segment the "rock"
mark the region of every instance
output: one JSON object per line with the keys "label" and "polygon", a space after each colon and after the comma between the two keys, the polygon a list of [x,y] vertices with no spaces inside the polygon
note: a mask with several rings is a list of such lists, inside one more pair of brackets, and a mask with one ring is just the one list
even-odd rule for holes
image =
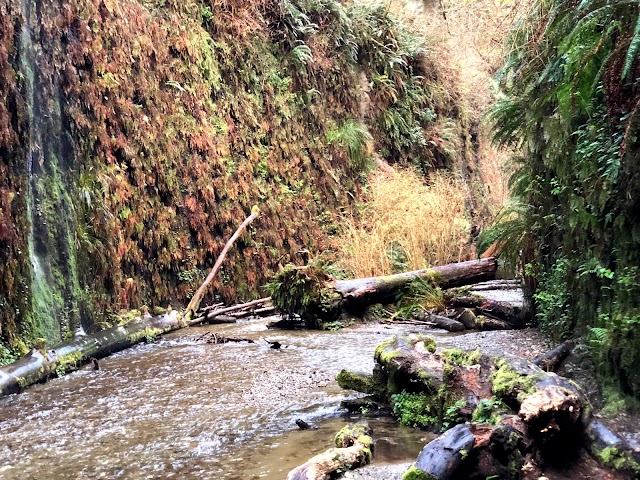
{"label": "rock", "polygon": [[[452,478],[472,449],[475,442],[475,437],[471,431],[471,425],[467,424],[462,424],[454,427],[425,446],[419,455],[414,465],[403,475],[403,480],[418,479],[423,478],[427,479],[432,478],[440,480],[444,480]],[[427,475],[419,477],[422,472]]]}

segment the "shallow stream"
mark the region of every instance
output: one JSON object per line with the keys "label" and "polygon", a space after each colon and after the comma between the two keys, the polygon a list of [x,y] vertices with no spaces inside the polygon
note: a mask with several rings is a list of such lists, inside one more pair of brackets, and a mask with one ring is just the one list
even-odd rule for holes
{"label": "shallow stream", "polygon": [[[117,479],[284,479],[289,470],[330,446],[336,432],[347,422],[355,421],[339,408],[341,400],[356,395],[338,388],[334,378],[341,368],[364,372],[372,372],[374,346],[391,335],[410,328],[364,325],[336,332],[267,330],[265,320],[259,319],[231,325],[206,326],[179,331],[151,344],[144,344],[101,360],[98,372],[86,367],[65,377],[32,387],[23,393],[0,399],[0,479]],[[375,463],[381,464],[412,461],[427,440],[427,434],[398,426],[389,418],[369,418],[376,441]],[[227,336],[253,339],[256,343],[205,344],[197,340],[208,332],[223,333]],[[297,417],[320,426],[317,430],[300,431],[294,423]],[[279,342],[284,346],[276,351],[265,339]]]}

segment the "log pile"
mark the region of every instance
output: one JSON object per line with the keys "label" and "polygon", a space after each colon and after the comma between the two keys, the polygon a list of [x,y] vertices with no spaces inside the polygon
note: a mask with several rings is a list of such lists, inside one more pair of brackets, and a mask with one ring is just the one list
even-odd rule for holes
{"label": "log pile", "polygon": [[[560,458],[571,458],[584,444],[585,432],[590,433],[590,443],[602,449],[609,445],[621,445],[619,440],[592,420],[590,405],[580,388],[574,383],[553,373],[547,372],[531,362],[517,357],[491,357],[480,353],[455,350],[436,350],[434,339],[423,335],[395,337],[377,347],[375,353],[376,369],[370,378],[341,372],[340,384],[343,388],[360,389],[378,399],[385,398],[400,421],[406,421],[407,411],[403,411],[408,397],[412,402],[409,413],[416,419],[430,419],[417,425],[438,431],[453,422],[459,424],[425,447],[416,462],[405,475],[403,479],[430,478],[442,479],[455,478],[483,479],[488,478],[538,478],[546,465],[553,465]],[[608,432],[604,439],[597,432]]]}
{"label": "log pile", "polygon": [[299,317],[311,328],[318,328],[325,324],[336,320],[344,312],[354,315],[361,315],[367,306],[377,303],[387,303],[393,301],[400,290],[416,280],[422,280],[440,288],[450,288],[477,282],[495,277],[498,261],[494,258],[487,258],[385,276],[346,280],[334,280],[319,266],[312,263],[304,267],[290,265],[278,273],[272,282],[267,286],[271,294],[273,304],[285,315]]}

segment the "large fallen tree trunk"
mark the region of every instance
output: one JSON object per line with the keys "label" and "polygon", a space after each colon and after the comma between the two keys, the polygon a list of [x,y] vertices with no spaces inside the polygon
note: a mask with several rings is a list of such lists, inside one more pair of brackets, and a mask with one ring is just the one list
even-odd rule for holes
{"label": "large fallen tree trunk", "polygon": [[175,330],[183,326],[176,310],[161,316],[141,318],[136,319],[123,326],[114,327],[94,334],[81,337],[58,345],[52,349],[39,351],[35,349],[15,362],[0,368],[0,396],[12,393],[16,393],[28,386],[45,380],[51,377],[63,375],[94,358],[101,358],[113,353],[130,347],[138,343],[151,340],[161,334]]}
{"label": "large fallen tree trunk", "polygon": [[333,280],[320,268],[312,264],[304,267],[288,266],[277,274],[274,280],[268,287],[272,296],[272,303],[285,315],[299,315],[310,327],[319,327],[324,323],[336,320],[343,311],[359,313],[368,305],[375,303],[384,303],[393,300],[400,289],[416,280],[427,281],[442,288],[455,287],[493,278],[495,277],[497,262],[495,258],[486,258],[397,274],[349,280]]}

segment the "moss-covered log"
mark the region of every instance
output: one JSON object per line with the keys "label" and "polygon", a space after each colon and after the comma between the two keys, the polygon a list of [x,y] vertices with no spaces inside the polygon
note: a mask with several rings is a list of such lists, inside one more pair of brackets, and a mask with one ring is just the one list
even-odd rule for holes
{"label": "moss-covered log", "polygon": [[312,458],[302,465],[295,468],[287,475],[287,480],[328,480],[335,477],[337,472],[355,468],[370,463],[372,456],[373,441],[371,437],[372,430],[365,421],[346,426],[336,435],[335,442],[337,448],[332,448]]}
{"label": "moss-covered log", "polygon": [[487,258],[384,276],[347,280],[334,280],[323,271],[321,267],[313,263],[304,267],[288,266],[277,274],[274,280],[268,286],[274,305],[284,313],[290,315],[298,315],[311,327],[321,327],[324,323],[336,320],[342,312],[359,313],[368,305],[375,303],[382,303],[393,300],[400,289],[417,279],[427,280],[442,288],[458,286],[493,278],[496,272],[497,262],[495,258]]}
{"label": "moss-covered log", "polygon": [[181,328],[184,324],[180,322],[177,310],[160,316],[135,319],[123,326],[114,327],[107,330],[62,343],[49,350],[39,350],[35,349],[15,362],[0,368],[0,395],[15,393],[30,385],[44,381],[55,376],[60,376],[76,369],[81,365],[87,363],[92,358],[101,358],[118,351],[125,349],[143,341],[149,341],[161,334]]}
{"label": "moss-covered log", "polygon": [[186,320],[176,310],[157,316],[144,316],[136,318],[126,324],[64,342],[51,349],[34,349],[18,360],[0,368],[0,396],[18,392],[30,385],[44,381],[52,377],[63,375],[88,362],[93,358],[97,359],[125,349],[144,341],[151,341],[160,335],[188,326],[192,326],[202,322],[219,323],[235,322],[234,318],[224,320],[216,315],[217,310],[229,312],[234,306],[210,311],[208,317],[201,316],[197,318]]}

